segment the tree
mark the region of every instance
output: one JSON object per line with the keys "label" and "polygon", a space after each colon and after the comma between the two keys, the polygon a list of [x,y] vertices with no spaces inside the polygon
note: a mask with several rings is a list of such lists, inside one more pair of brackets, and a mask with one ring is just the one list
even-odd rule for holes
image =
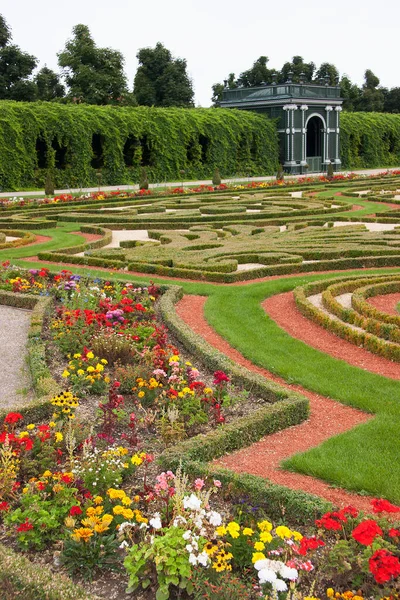
{"label": "tree", "polygon": [[319,68],[315,74],[315,79],[318,83],[322,79],[327,79],[328,83],[332,86],[336,85],[336,84],[339,79],[339,72],[335,65],[328,63],[322,63]]}
{"label": "tree", "polygon": [[86,25],[78,24],[73,29],[73,38],[67,41],[65,48],[62,52],[58,53],[58,63],[62,70],[69,89],[69,97],[78,101],[97,105],[124,103],[124,99],[129,99],[126,78],[123,71],[124,61],[122,54],[118,51],[107,48],[98,48],[91,36],[89,29]]}
{"label": "tree", "polygon": [[312,62],[306,64],[301,56],[294,56],[291,62],[286,62],[283,66],[281,70],[278,75],[278,80],[283,83],[287,81],[289,77],[289,73],[292,72],[292,81],[295,83],[299,83],[303,75],[305,82],[312,82],[315,69],[315,64]]}
{"label": "tree", "polygon": [[384,108],[384,112],[396,113],[400,113],[400,87],[396,87],[391,89],[387,91],[385,95]]}
{"label": "tree", "polygon": [[350,79],[347,75],[343,75],[340,81],[340,94],[343,99],[343,109],[350,112],[358,110],[361,94],[361,90],[357,85],[352,83]]}
{"label": "tree", "polygon": [[36,75],[34,79],[37,89],[37,100],[49,101],[63,97],[65,93],[65,89],[60,80],[59,75],[46,66],[44,66]]}
{"label": "tree", "polygon": [[0,15],[0,99],[30,101],[35,99],[36,95],[36,86],[29,78],[37,64],[37,59],[33,56],[23,51],[17,46],[10,43],[12,36],[9,28],[3,16]]}
{"label": "tree", "polygon": [[156,106],[194,107],[193,101],[194,93],[191,81],[187,73],[187,64],[185,59],[173,58],[170,51],[158,42],[154,48],[141,48],[137,55],[139,66],[134,79],[134,95],[139,105]]}
{"label": "tree", "polygon": [[237,84],[244,87],[260,86],[262,84],[267,83],[271,83],[272,79],[272,73],[275,72],[268,69],[267,64],[269,60],[267,56],[260,56],[253,64],[253,66],[248,70],[241,73],[237,81]]}
{"label": "tree", "polygon": [[380,81],[379,79],[371,70],[367,69],[364,76],[365,81],[362,87],[362,91],[357,110],[371,112],[382,112],[384,108],[384,94],[382,90],[378,88]]}
{"label": "tree", "polygon": [[229,73],[228,79],[224,80],[224,83],[217,83],[212,86],[213,95],[212,98],[213,106],[216,107],[220,106],[220,102],[222,101],[223,97],[223,92],[225,88],[234,89],[238,87],[238,83],[236,79],[234,73]]}

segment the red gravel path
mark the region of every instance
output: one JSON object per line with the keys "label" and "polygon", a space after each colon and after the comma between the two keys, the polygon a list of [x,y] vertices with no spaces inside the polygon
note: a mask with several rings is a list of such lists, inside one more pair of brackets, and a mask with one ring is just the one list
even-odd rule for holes
{"label": "red gravel path", "polygon": [[36,244],[47,242],[52,240],[52,237],[41,235],[39,235],[35,234],[35,240],[32,242],[21,247],[25,248],[29,246],[38,245]]}
{"label": "red gravel path", "polygon": [[82,237],[88,242],[95,241],[102,238],[104,236],[100,234],[96,234],[86,233],[78,231],[74,231],[76,232],[71,232],[71,234],[76,235],[78,235]]}
{"label": "red gravel path", "polygon": [[400,379],[400,364],[371,353],[331,333],[302,315],[297,308],[294,300],[293,291],[273,296],[265,300],[262,305],[267,314],[283,329],[293,337],[300,340],[313,347],[326,353],[335,358],[342,359],[354,366],[394,379]]}
{"label": "red gravel path", "polygon": [[396,310],[396,306],[400,301],[400,293],[393,293],[391,294],[381,295],[368,298],[368,302],[380,311],[385,312],[392,315],[400,316],[399,312]]}
{"label": "red gravel path", "polygon": [[230,345],[209,326],[204,317],[203,309],[207,298],[200,296],[184,296],[176,306],[178,316],[196,332],[201,335],[213,346],[228,356],[237,363],[271,380],[279,383],[288,389],[297,391],[307,397],[310,403],[310,418],[306,422],[266,437],[255,444],[218,460],[216,464],[226,467],[236,472],[245,472],[264,477],[277,484],[318,495],[338,506],[353,505],[362,510],[369,511],[371,498],[359,496],[338,488],[332,488],[324,482],[311,477],[281,470],[279,466],[282,461],[297,452],[301,452],[318,445],[328,438],[348,430],[361,423],[368,421],[371,416],[309,391],[298,385],[287,384],[279,377],[262,368],[255,366]]}

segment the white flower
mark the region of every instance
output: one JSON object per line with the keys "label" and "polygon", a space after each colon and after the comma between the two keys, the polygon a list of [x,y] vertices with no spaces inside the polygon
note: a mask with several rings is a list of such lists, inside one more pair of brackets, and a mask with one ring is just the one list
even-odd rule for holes
{"label": "white flower", "polygon": [[185,547],[188,552],[191,553],[193,552],[193,546],[191,544],[187,544],[186,547]]}
{"label": "white flower", "polygon": [[129,545],[127,541],[125,539],[119,546],[120,549],[123,549],[129,547]]}
{"label": "white flower", "polygon": [[190,554],[189,557],[189,563],[193,565],[196,565],[197,563],[197,558],[194,554]]}
{"label": "white flower", "polygon": [[198,563],[202,565],[203,566],[207,566],[209,562],[209,557],[206,552],[203,552],[199,554],[197,558]]}
{"label": "white flower", "polygon": [[275,590],[279,592],[282,592],[288,590],[287,585],[283,580],[279,579],[277,579],[272,585]]}
{"label": "white flower", "polygon": [[192,534],[191,530],[187,530],[182,536],[185,541],[188,541],[190,538],[191,540]]}
{"label": "white flower", "polygon": [[148,529],[148,525],[147,524],[143,522],[139,527],[139,529]]}
{"label": "white flower", "polygon": [[284,566],[285,566],[283,562],[271,560],[266,558],[255,562],[254,567],[259,571],[263,569],[268,569],[276,573]]}
{"label": "white flower", "polygon": [[221,514],[215,511],[210,511],[207,515],[208,519],[210,524],[216,527],[220,526],[222,522],[222,519]]}
{"label": "white flower", "polygon": [[275,572],[269,569],[261,569],[258,573],[259,580],[260,584],[268,583],[272,583],[276,581],[277,579]]}
{"label": "white flower", "polygon": [[187,520],[182,516],[179,515],[174,519],[173,524],[176,528],[178,526],[181,524],[186,524],[187,522]]}
{"label": "white flower", "polygon": [[196,495],[192,493],[189,498],[188,496],[184,497],[183,501],[183,505],[185,509],[196,510],[200,510],[201,506],[201,501]]}
{"label": "white flower", "polygon": [[294,581],[298,578],[298,572],[295,568],[291,568],[285,565],[279,570],[279,573],[282,578]]}
{"label": "white flower", "polygon": [[154,517],[151,520],[150,518],[149,524],[155,529],[160,529],[162,528],[162,524],[159,513],[155,513]]}

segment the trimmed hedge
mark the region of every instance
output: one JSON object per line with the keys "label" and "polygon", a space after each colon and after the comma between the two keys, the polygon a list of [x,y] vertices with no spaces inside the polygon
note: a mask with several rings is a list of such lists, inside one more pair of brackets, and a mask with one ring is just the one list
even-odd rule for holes
{"label": "trimmed hedge", "polygon": [[[367,317],[374,318],[383,322],[396,325],[400,328],[400,316],[390,314],[380,311],[365,300],[376,295],[382,295],[392,293],[400,292],[400,281],[388,281],[383,283],[369,285],[356,290],[352,297],[352,305],[355,310]],[[393,276],[391,279],[395,279]]]}
{"label": "trimmed hedge", "polygon": [[24,556],[15,552],[0,543],[0,596],[2,600],[13,600],[18,598],[23,600],[98,600],[98,597],[87,593],[81,586],[76,584],[63,574],[57,573],[53,573],[50,568],[42,564],[35,564],[31,562]]}
{"label": "trimmed hedge", "polygon": [[311,303],[306,296],[321,292],[332,284],[331,280],[299,287],[294,290],[294,298],[297,306],[302,314],[324,328],[338,336],[352,343],[362,347],[389,360],[400,362],[400,345],[382,339],[373,334],[363,330],[356,329],[322,311]]}
{"label": "trimmed hedge", "polygon": [[139,107],[131,108],[38,102],[30,103],[1,101],[0,110],[0,188],[12,190],[34,185],[43,186],[47,167],[52,169],[56,187],[82,187],[99,184],[95,173],[102,171],[102,185],[115,185],[138,181],[141,167],[145,167],[150,181],[179,181],[181,169],[189,179],[209,179],[217,165],[225,177],[242,172],[257,175],[273,174],[278,168],[278,136],[275,123],[264,116],[255,113],[231,110]]}

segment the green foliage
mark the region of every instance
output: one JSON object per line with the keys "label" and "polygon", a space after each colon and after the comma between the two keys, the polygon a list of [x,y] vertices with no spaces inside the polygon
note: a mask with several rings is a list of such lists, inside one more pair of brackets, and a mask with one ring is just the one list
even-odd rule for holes
{"label": "green foliage", "polygon": [[182,537],[186,530],[176,526],[170,526],[161,530],[159,535],[155,536],[152,542],[144,542],[139,545],[133,544],[126,559],[124,565],[129,575],[128,591],[132,593],[141,583],[144,588],[151,584],[151,579],[156,579],[157,586],[156,600],[167,600],[170,595],[170,586],[177,586],[181,589],[192,588],[189,579],[191,572],[191,566],[189,562],[189,554],[186,549],[186,540]]}
{"label": "green foliage", "polygon": [[55,188],[54,184],[53,175],[51,169],[48,169],[47,172],[45,182],[45,187],[44,192],[45,190],[45,195],[51,196],[54,195]]}
{"label": "green foliage", "polygon": [[[106,185],[121,184],[139,180],[140,168],[145,167],[150,181],[179,180],[181,169],[191,178],[208,178],[217,163],[226,177],[235,175],[245,167],[236,154],[242,139],[253,150],[246,159],[246,167],[250,163],[254,175],[273,174],[277,166],[278,146],[277,133],[273,122],[262,116],[248,112],[225,110],[201,109],[186,110],[176,108],[160,109],[144,107],[130,108],[101,107],[52,103],[27,104],[6,102],[1,104],[0,129],[0,188],[9,190],[43,185],[47,167],[54,167],[56,187],[81,187],[87,185],[97,185],[97,173],[101,164],[102,182]],[[132,143],[135,152],[127,151]]]}
{"label": "green foliage", "polygon": [[98,48],[91,36],[89,29],[86,25],[78,24],[73,29],[73,38],[67,41],[65,49],[58,54],[58,64],[63,69],[63,73],[69,88],[69,97],[75,101],[99,105],[121,103],[124,95],[127,95],[127,87],[126,78],[123,71],[124,59],[120,52],[107,48]]}
{"label": "green foliage", "polygon": [[37,100],[48,101],[63,97],[65,93],[65,89],[57,73],[45,66],[37,73],[34,80],[37,87]]}
{"label": "green foliage", "polygon": [[220,173],[218,168],[216,168],[213,175],[212,182],[214,186],[218,186],[221,185],[221,178]]}
{"label": "green foliage", "polygon": [[114,534],[108,535],[102,535],[95,533],[88,542],[71,539],[66,540],[61,556],[61,562],[70,574],[79,574],[91,580],[96,572],[101,571],[116,571],[121,569],[118,548],[119,543]]}
{"label": "green foliage", "polygon": [[134,81],[134,95],[139,105],[165,107],[194,107],[193,100],[194,94],[192,83],[187,74],[186,60],[173,58],[170,51],[158,42],[154,48],[141,48],[137,55],[139,66]]}
{"label": "green foliage", "polygon": [[400,160],[400,115],[395,115],[372,113],[348,113],[344,112],[341,116],[341,158],[343,168],[351,168],[356,169],[395,165],[399,164]]}
{"label": "green foliage", "polygon": [[147,190],[149,187],[149,183],[147,175],[146,169],[142,168],[140,171],[140,175],[139,188],[141,190]]}

